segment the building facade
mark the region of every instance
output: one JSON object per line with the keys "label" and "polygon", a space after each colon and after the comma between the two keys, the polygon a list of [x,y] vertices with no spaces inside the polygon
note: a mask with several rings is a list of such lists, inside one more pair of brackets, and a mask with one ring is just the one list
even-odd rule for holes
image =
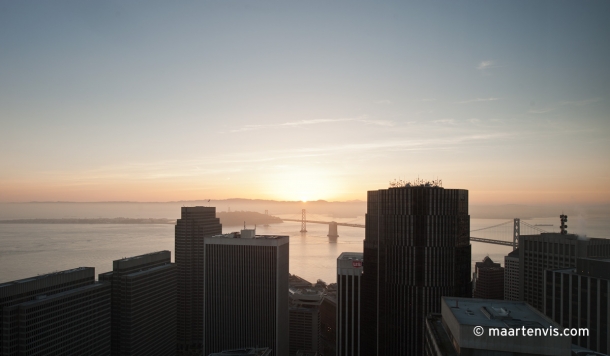
{"label": "building facade", "polygon": [[549,270],[565,268],[576,268],[576,258],[605,257],[610,257],[610,240],[595,238],[586,239],[572,234],[550,233],[543,233],[539,235],[521,235],[519,252],[520,294],[520,299],[528,303],[538,310],[544,313],[544,282],[545,270]]}
{"label": "building facade", "polygon": [[[504,301],[481,299],[442,297],[441,314],[430,314],[426,319],[425,328],[426,332],[425,345],[422,355],[429,356],[510,356],[572,356],[571,338],[567,337],[552,336],[549,331],[560,328],[560,326],[524,302]],[[525,330],[527,335],[515,332]],[[499,333],[505,331],[505,336]],[[543,330],[548,334],[542,334]]]}
{"label": "building facade", "polygon": [[336,291],[333,293],[327,292],[322,301],[320,308],[320,314],[321,320],[320,333],[321,351],[324,356],[336,356],[336,324],[337,304]]}
{"label": "building facade", "polygon": [[177,268],[177,296],[178,300],[177,329],[177,342],[179,350],[201,349],[203,337],[203,244],[204,238],[222,233],[222,226],[216,216],[216,207],[207,207],[197,206],[195,207],[181,207],[181,218],[177,220],[175,228],[175,261]]}
{"label": "building facade", "polygon": [[544,306],[545,314],[564,327],[569,328],[588,328],[590,336],[572,336],[572,343],[607,355],[610,350],[609,306],[610,302],[610,259],[584,259],[578,258],[576,268],[553,270],[546,270],[544,279],[545,291]]}
{"label": "building facade", "polygon": [[323,295],[321,291],[310,288],[304,288],[290,287],[289,291],[290,301],[289,313],[290,333],[289,345],[290,349],[290,355],[296,355],[298,351],[309,350],[318,351],[320,347],[320,306],[323,299]]}
{"label": "building facade", "polygon": [[289,236],[255,235],[254,230],[242,230],[241,233],[234,233],[204,238],[204,295],[203,302],[204,334],[203,345],[204,355],[229,349],[263,346],[271,348],[274,355],[289,355],[289,349],[289,276]]}
{"label": "building facade", "polygon": [[171,261],[171,252],[166,250],[113,261],[113,271],[105,273],[99,275],[99,280],[111,283],[112,295],[112,355],[170,356],[176,354],[177,303],[176,276],[176,266]]}
{"label": "building facade", "polygon": [[520,298],[520,285],[519,280],[520,276],[519,269],[519,248],[511,252],[504,258],[505,262],[504,271],[504,299],[511,301],[518,301]]}
{"label": "building facade", "polygon": [[344,252],[337,258],[337,300],[338,304],[337,313],[337,330],[336,355],[341,356],[361,356],[360,345],[361,334],[360,330],[361,290],[363,263],[363,254],[354,252]]}
{"label": "building facade", "polygon": [[421,355],[423,351],[425,317],[432,312],[440,312],[440,301],[442,296],[453,296],[470,297],[471,250],[469,233],[468,190],[444,189],[437,186],[427,185],[396,187],[368,192],[365,236],[363,254],[364,262],[362,282],[361,355]]}
{"label": "building facade", "polygon": [[493,299],[504,300],[504,268],[498,263],[494,263],[492,259],[487,255],[482,262],[477,262],[475,265],[475,271],[473,274],[472,286],[473,284],[473,298],[486,299]]}
{"label": "building facade", "polygon": [[53,354],[70,355],[110,355],[111,335],[110,284],[95,282],[95,269],[90,266],[73,269],[0,284],[0,356],[17,355],[49,355]]}

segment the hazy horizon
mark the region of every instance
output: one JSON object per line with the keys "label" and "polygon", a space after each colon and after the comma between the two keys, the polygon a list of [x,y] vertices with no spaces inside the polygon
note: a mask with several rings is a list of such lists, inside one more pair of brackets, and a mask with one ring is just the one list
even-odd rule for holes
{"label": "hazy horizon", "polygon": [[469,189],[470,204],[518,204],[572,206],[610,203],[610,26],[608,1],[424,2],[420,3],[351,1],[323,2],[234,1],[174,3],[152,1],[59,2],[3,2],[0,11],[0,121],[0,202],[57,201],[183,201],[218,199],[230,196],[287,201],[329,201],[366,200],[366,191],[386,188],[392,179],[442,179],[446,188]]}

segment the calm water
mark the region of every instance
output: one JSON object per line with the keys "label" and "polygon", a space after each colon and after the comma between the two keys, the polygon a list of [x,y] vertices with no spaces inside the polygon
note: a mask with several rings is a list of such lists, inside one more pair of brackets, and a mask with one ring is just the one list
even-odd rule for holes
{"label": "calm water", "polygon": [[[171,250],[174,254],[174,225],[116,225],[0,224],[0,283],[50,272],[82,266],[94,266],[97,274],[112,270],[112,260],[160,250]],[[257,226],[257,233],[286,235],[290,236],[290,272],[313,282],[320,278],[329,283],[335,281],[336,258],[343,252],[361,252],[364,233],[363,228],[339,227],[339,237],[336,243],[328,242],[328,225],[308,224],[308,233],[300,234],[300,222],[285,222],[267,227]],[[574,232],[586,231],[588,236],[608,238],[609,225],[607,218],[584,222],[574,219],[569,229]],[[472,242],[473,264],[488,255],[495,261],[503,263],[503,257],[511,251],[510,247]],[[471,230],[502,223],[509,220],[483,219],[471,219]],[[558,229],[557,218],[526,220],[531,224],[554,224],[554,227],[542,227],[554,231]],[[356,219],[334,219],[341,222],[364,223],[364,217]],[[240,226],[223,226],[223,232],[239,231]],[[314,220],[329,220],[329,217],[312,215],[307,218]],[[301,218],[296,215],[280,215],[285,218]],[[495,236],[479,236],[492,238]]]}

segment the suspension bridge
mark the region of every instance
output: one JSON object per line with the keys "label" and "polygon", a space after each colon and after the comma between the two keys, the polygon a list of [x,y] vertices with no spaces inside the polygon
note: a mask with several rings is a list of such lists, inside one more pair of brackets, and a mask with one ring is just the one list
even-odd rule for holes
{"label": "suspension bridge", "polygon": [[[536,235],[547,231],[535,225],[530,224],[517,218],[505,222],[481,228],[475,229],[470,231],[470,241],[507,246],[512,246],[513,250],[517,248],[519,243],[519,237],[522,235]],[[302,209],[301,219],[281,219],[285,221],[301,222],[301,232],[307,232],[307,223],[320,224],[324,224],[329,225],[329,230],[328,237],[335,238],[339,236],[337,226],[343,226],[361,228],[365,228],[365,224],[340,223],[333,221],[328,221],[306,220],[306,210]]]}

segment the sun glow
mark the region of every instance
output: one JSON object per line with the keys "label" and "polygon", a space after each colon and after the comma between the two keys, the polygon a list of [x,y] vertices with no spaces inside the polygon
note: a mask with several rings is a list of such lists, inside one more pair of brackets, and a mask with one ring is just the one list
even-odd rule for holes
{"label": "sun glow", "polygon": [[336,183],[336,178],[331,176],[326,172],[322,170],[317,170],[309,168],[303,169],[300,167],[286,166],[276,167],[276,171],[274,174],[267,176],[266,183],[266,190],[269,196],[278,200],[307,202],[321,199],[328,200],[335,198],[337,196]]}

